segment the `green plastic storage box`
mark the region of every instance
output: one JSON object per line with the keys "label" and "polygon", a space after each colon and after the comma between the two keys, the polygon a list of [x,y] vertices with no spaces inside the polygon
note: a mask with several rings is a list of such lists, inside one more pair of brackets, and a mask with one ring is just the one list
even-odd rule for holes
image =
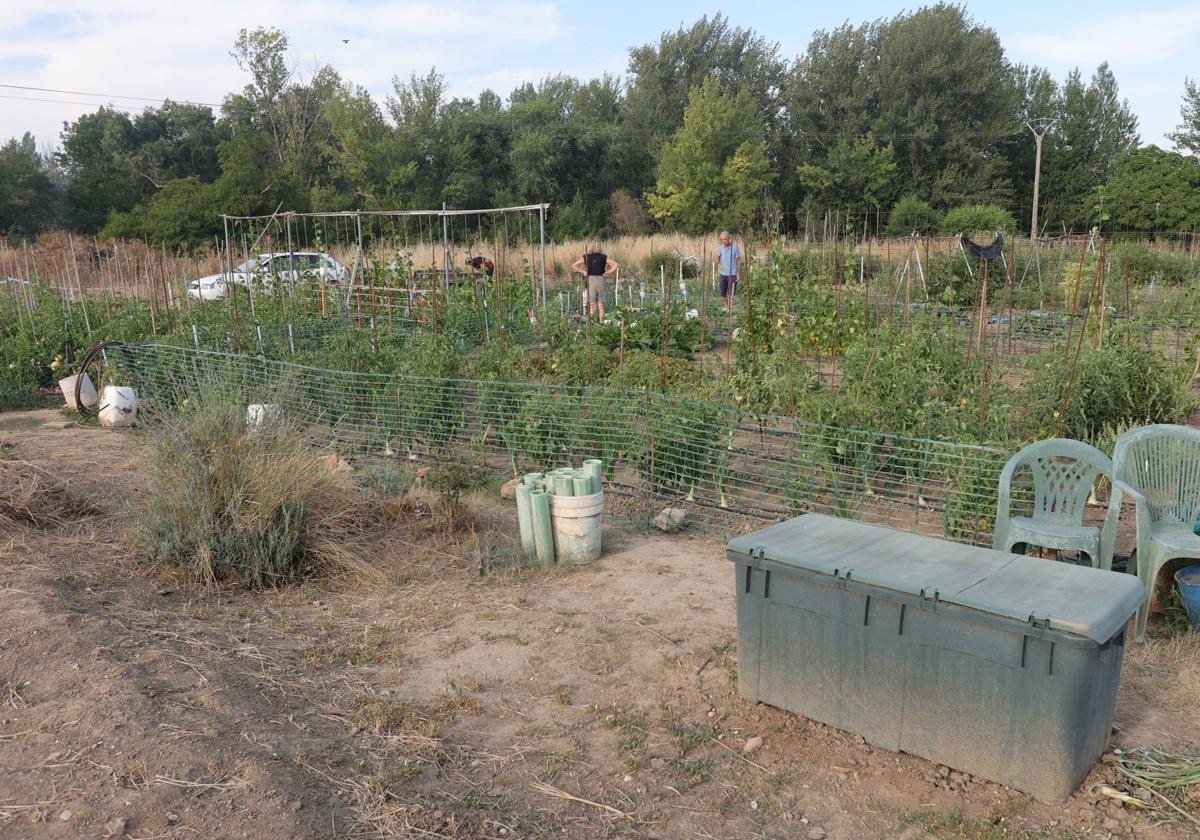
{"label": "green plastic storage box", "polygon": [[1055,802],[1067,799],[1108,744],[1120,672],[1126,625],[1145,595],[1137,577],[969,546],[816,514],[809,514],[730,540],[726,556],[736,564],[739,686],[742,695],[858,734],[879,747],[911,753]]}

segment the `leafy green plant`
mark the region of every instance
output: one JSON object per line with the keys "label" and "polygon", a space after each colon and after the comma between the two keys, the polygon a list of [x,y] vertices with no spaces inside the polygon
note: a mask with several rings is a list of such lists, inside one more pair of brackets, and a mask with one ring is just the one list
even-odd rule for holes
{"label": "leafy green plant", "polygon": [[894,236],[906,236],[912,233],[930,233],[937,227],[938,213],[925,201],[913,194],[908,194],[899,199],[890,211],[886,228],[888,234]]}
{"label": "leafy green plant", "polygon": [[1008,232],[1015,230],[1016,224],[1012,214],[1004,208],[993,205],[966,205],[949,210],[941,220],[940,228],[942,233],[949,235],[981,233]]}
{"label": "leafy green plant", "polygon": [[611,387],[646,391],[663,391],[678,394],[694,394],[701,380],[698,368],[688,361],[672,357],[662,358],[660,354],[650,351],[639,350],[626,353],[623,363],[613,368],[606,383]]}
{"label": "leafy green plant", "polygon": [[672,250],[654,250],[641,261],[642,277],[648,280],[665,275],[667,281],[677,278],[681,261],[685,280],[699,277],[701,270],[700,262],[696,257],[688,255],[682,255]]}
{"label": "leafy green plant", "polygon": [[[611,323],[594,325],[593,334],[597,342],[612,350],[618,350],[623,346],[625,350],[661,350],[664,330],[664,315],[661,309],[638,312],[620,309],[611,314]],[[687,318],[687,308],[681,305],[674,305],[671,310],[666,326],[667,349],[669,354],[679,356],[688,356],[711,346],[711,336],[705,336],[702,343],[702,326],[699,318]]]}
{"label": "leafy green plant", "polygon": [[1134,285],[1145,285],[1152,282],[1159,285],[1178,286],[1197,279],[1197,264],[1187,252],[1171,253],[1139,241],[1118,243],[1109,248],[1108,255],[1118,269],[1112,273],[1119,278],[1126,278]]}
{"label": "leafy green plant", "polygon": [[722,411],[714,405],[673,398],[657,397],[647,402],[647,425],[635,452],[631,453],[638,471],[655,493],[671,493],[683,490],[689,494],[693,493],[698,483],[708,476],[710,454],[719,441],[719,430]]}
{"label": "leafy green plant", "polygon": [[462,495],[481,488],[486,484],[488,475],[486,468],[481,465],[457,461],[438,462],[425,477],[426,485],[437,494],[451,522],[456,523],[461,520],[464,508],[462,501]]}
{"label": "leafy green plant", "polygon": [[1196,399],[1188,387],[1191,371],[1186,366],[1170,362],[1150,348],[1122,341],[1112,341],[1100,349],[1088,346],[1080,350],[1077,364],[1072,356],[1065,359],[1061,350],[1049,351],[1031,361],[1031,378],[1022,391],[1022,401],[1025,406],[1026,424],[1031,437],[1063,436],[1087,440],[1094,440],[1107,428],[1142,420],[1152,423],[1183,422],[1196,408]]}
{"label": "leafy green plant", "polygon": [[[855,343],[845,355],[841,388],[870,413],[858,417],[859,427],[918,437],[954,440],[977,439],[980,425],[980,404],[989,375],[979,355],[968,355],[961,342],[939,332],[936,321],[928,316],[913,318],[907,326],[898,321],[883,324],[870,341]],[[992,383],[984,422],[985,431],[990,431],[990,418],[1003,419],[1008,406],[1007,393],[1001,383]]]}

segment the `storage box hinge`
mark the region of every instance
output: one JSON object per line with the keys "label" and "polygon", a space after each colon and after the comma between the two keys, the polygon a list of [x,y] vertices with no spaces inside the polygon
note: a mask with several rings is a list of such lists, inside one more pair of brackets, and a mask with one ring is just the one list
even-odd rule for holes
{"label": "storage box hinge", "polygon": [[940,598],[939,590],[935,589],[922,589],[920,592],[921,604],[922,608],[927,610],[936,611]]}
{"label": "storage box hinge", "polygon": [[839,569],[835,569],[833,573],[836,581],[838,588],[843,590],[847,589],[852,577],[853,569],[849,569],[843,570]]}
{"label": "storage box hinge", "polygon": [[1050,618],[1047,616],[1040,618],[1031,613],[1028,618],[1029,630],[1026,635],[1033,636],[1037,638],[1044,638],[1047,632],[1050,628]]}

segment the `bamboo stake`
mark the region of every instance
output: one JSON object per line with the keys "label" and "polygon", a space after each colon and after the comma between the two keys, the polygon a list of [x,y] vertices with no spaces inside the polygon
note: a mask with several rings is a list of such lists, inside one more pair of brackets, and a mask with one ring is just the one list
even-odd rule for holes
{"label": "bamboo stake", "polygon": [[30,322],[31,335],[36,339],[37,335],[32,302],[32,293],[33,276],[30,267],[30,262],[28,250],[26,243],[23,240],[22,245],[25,268],[25,277],[27,285],[23,287],[25,301]]}
{"label": "bamboo stake", "polygon": [[665,298],[663,304],[663,323],[660,365],[660,391],[666,394],[666,362],[668,346],[672,295],[671,284],[664,284]]}
{"label": "bamboo stake", "polygon": [[76,286],[80,296],[80,303],[83,313],[86,330],[90,339],[92,336],[92,330],[82,287],[78,266],[78,259],[75,249],[73,235],[68,232],[68,236]]}
{"label": "bamboo stake", "polygon": [[[1073,389],[1077,367],[1082,348],[1085,341],[1088,316],[1091,310],[1091,305],[1085,311],[1074,356],[1072,360],[1066,388],[1060,400],[1055,437],[1061,437],[1065,420],[1066,408]],[[1091,291],[1090,296],[1095,297],[1096,287],[1103,279],[1104,245],[1102,241],[1100,252],[1098,256],[1098,265]]]}
{"label": "bamboo stake", "polygon": [[1083,244],[1080,251],[1080,260],[1078,268],[1076,283],[1070,310],[1070,317],[1064,352],[1064,363],[1070,360],[1070,346],[1073,338],[1074,324],[1078,305],[1079,293],[1082,282],[1082,273],[1086,257],[1087,247]]}

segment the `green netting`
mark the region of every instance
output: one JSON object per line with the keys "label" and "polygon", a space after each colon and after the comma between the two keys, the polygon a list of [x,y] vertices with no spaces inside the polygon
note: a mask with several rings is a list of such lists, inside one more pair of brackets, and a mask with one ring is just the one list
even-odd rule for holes
{"label": "green netting", "polygon": [[513,475],[597,456],[606,461],[610,514],[644,522],[665,506],[686,508],[691,524],[718,537],[741,532],[806,511],[818,511],[967,542],[990,542],[998,475],[1009,453],[999,449],[819,425],[792,418],[755,415],[731,408],[647,392],[594,387],[578,388],[525,382],[483,381],[337,371],[264,358],[157,344],[130,344],[110,351],[110,357],[154,406],[170,409],[208,383],[218,383],[238,400],[281,403],[288,414],[310,420],[342,452],[420,462],[473,459],[487,464],[498,474]]}

